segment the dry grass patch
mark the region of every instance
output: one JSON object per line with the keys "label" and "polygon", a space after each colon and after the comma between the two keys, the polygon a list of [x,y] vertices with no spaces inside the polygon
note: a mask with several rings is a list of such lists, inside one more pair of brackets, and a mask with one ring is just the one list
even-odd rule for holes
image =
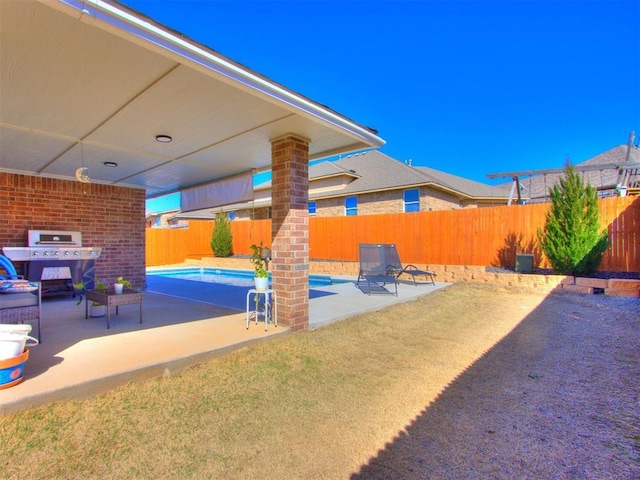
{"label": "dry grass patch", "polygon": [[[0,417],[1,463],[5,478],[348,478],[360,474],[361,478],[412,478],[419,465],[427,465],[432,454],[419,440],[402,446],[418,464],[408,464],[405,456],[394,453],[394,446],[435,407],[443,409],[441,425],[434,425],[435,433],[444,439],[457,428],[456,414],[477,408],[472,397],[451,399],[441,395],[475,369],[479,359],[506,336],[510,338],[518,324],[536,309],[545,298],[537,292],[461,283],[411,302],[356,317],[315,331],[278,338],[189,369],[179,375],[130,385],[96,398],[80,402],[64,401]],[[552,327],[542,322],[529,343],[526,359],[537,361]],[[497,370],[484,380],[501,389],[501,372]],[[485,457],[479,455],[471,460],[485,462]],[[453,402],[448,411],[442,401]]]}

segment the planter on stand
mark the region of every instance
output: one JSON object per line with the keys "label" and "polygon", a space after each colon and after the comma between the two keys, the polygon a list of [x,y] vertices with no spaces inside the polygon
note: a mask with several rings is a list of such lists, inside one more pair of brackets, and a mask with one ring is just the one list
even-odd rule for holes
{"label": "planter on stand", "polygon": [[263,291],[268,289],[268,281],[269,281],[268,277],[254,277],[254,281],[255,289],[258,290]]}

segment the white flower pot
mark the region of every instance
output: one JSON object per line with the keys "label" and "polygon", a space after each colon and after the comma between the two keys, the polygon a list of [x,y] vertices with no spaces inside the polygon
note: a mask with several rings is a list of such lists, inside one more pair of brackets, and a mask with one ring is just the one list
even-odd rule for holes
{"label": "white flower pot", "polygon": [[268,277],[254,277],[255,290],[261,290],[259,291],[267,290],[268,288]]}
{"label": "white flower pot", "polygon": [[28,347],[38,345],[39,341],[35,338],[19,332],[0,332],[0,360],[4,360],[21,355],[25,351],[25,346]]}
{"label": "white flower pot", "polygon": [[123,284],[115,283],[114,285],[114,289],[116,294],[122,294],[124,286]]}
{"label": "white flower pot", "polygon": [[95,304],[91,303],[90,306],[90,316],[91,318],[95,318],[104,317],[106,312],[106,306],[103,304]]}

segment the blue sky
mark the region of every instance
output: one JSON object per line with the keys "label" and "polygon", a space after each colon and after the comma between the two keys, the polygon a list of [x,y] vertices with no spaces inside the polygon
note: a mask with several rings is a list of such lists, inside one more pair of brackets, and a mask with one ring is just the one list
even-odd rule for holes
{"label": "blue sky", "polygon": [[291,89],[333,109],[359,123],[375,128],[388,143],[380,150],[401,162],[411,159],[414,165],[427,166],[486,183],[496,183],[485,178],[488,173],[562,167],[567,157],[575,164],[616,146],[626,144],[630,130],[640,131],[640,0],[619,1],[539,0],[483,1],[317,1],[120,0],[127,5]]}

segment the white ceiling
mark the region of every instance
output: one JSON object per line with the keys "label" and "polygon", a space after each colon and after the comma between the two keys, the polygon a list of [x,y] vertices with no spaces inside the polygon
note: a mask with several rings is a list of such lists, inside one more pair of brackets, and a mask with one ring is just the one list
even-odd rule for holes
{"label": "white ceiling", "polygon": [[[292,132],[310,140],[310,160],[367,148],[383,146],[384,142],[376,133],[259,75],[111,0],[48,0],[0,1],[0,171],[73,179],[77,168],[87,166],[92,181],[146,189],[148,198],[168,193],[243,171],[271,168],[270,140]],[[159,134],[169,134],[174,140],[168,144],[157,143],[155,137]],[[116,169],[104,166],[107,161],[118,163]]]}

